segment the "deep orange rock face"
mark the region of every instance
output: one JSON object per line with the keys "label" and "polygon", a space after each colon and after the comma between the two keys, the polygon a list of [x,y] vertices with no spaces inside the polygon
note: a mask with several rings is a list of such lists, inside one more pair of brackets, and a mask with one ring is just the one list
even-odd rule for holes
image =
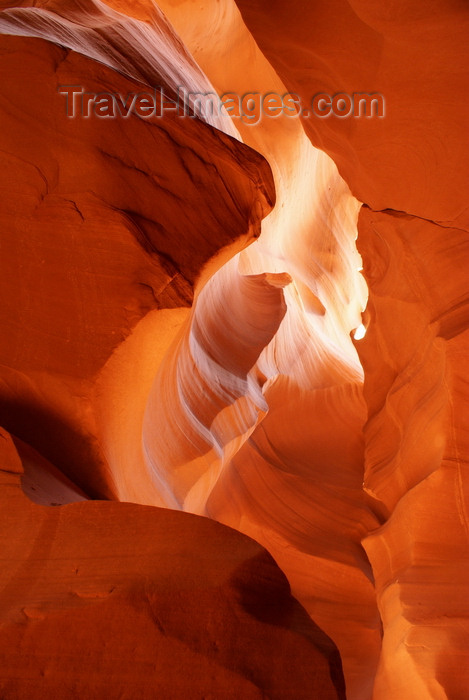
{"label": "deep orange rock face", "polygon": [[373,209],[393,209],[450,225],[468,225],[466,194],[469,175],[466,156],[460,145],[467,139],[467,121],[464,107],[467,82],[467,53],[464,47],[469,23],[466,3],[434,1],[425,6],[418,0],[400,1],[390,7],[370,0],[337,0],[327,3],[305,3],[301,0],[276,4],[273,10],[268,0],[239,0],[238,5],[246,22],[258,44],[289,89],[300,94],[306,106],[317,93],[337,94],[381,93],[385,98],[384,119],[352,118],[303,119],[304,127],[314,144],[322,148],[333,157],[355,196]]}
{"label": "deep orange rock face", "polygon": [[122,120],[67,118],[64,97],[56,91],[61,85],[86,85],[86,90],[98,92],[104,84],[108,90],[125,94],[140,87],[112,70],[43,40],[2,36],[2,78],[4,106],[2,144],[5,233],[2,237],[2,376],[5,382],[1,423],[45,454],[94,494],[111,494],[113,484],[104,476],[99,444],[94,443],[86,404],[93,387],[88,384],[139,320],[152,310],[191,305],[194,282],[205,261],[236,240],[238,248],[257,235],[262,213],[267,211],[274,196],[267,164],[258,154],[202,123],[170,117],[151,125],[140,119]]}
{"label": "deep orange rock face", "polygon": [[286,578],[261,546],[238,533],[206,519],[174,511],[114,502],[86,501],[56,508],[33,505],[22,492],[19,484],[22,465],[8,433],[0,433],[1,534],[2,560],[0,605],[2,609],[0,679],[3,698],[30,697],[128,697],[210,697],[282,698],[289,694],[294,673],[298,697],[320,696],[328,699],[344,697],[339,655],[332,644],[291,596]]}
{"label": "deep orange rock face", "polygon": [[[467,462],[468,247],[467,190],[467,6],[457,2],[379,4],[360,0],[321,3],[211,0],[198,6],[188,0],[149,2],[2,2],[0,16],[1,126],[0,357],[0,697],[4,698],[300,698],[369,700],[465,700],[468,693],[469,560]],[[317,95],[379,93],[384,98],[382,117],[284,114],[242,119],[232,112],[209,113],[188,93],[246,96],[295,94],[304,107]],[[141,108],[127,110],[135,95],[161,94],[167,107],[183,89],[187,102],[150,119]],[[112,114],[96,111],[94,95],[118,95]],[[74,117],[67,113],[67,86],[79,88]]]}

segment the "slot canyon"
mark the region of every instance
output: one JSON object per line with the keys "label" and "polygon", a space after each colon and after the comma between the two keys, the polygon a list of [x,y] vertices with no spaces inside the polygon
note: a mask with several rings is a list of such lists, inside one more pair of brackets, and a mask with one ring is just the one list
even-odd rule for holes
{"label": "slot canyon", "polygon": [[461,0],[157,0],[0,0],[0,700],[468,700],[469,696],[469,205],[469,4]]}

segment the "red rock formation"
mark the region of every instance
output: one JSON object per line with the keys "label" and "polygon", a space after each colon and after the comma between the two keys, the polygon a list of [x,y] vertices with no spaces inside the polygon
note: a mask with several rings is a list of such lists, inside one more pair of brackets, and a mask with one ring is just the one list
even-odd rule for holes
{"label": "red rock formation", "polygon": [[[3,424],[42,452],[90,493],[108,495],[116,492],[97,438],[90,404],[94,376],[138,321],[153,309],[186,306],[191,303],[193,283],[205,261],[235,240],[237,249],[258,234],[259,220],[274,199],[268,167],[258,154],[198,121],[169,116],[155,125],[141,120],[68,119],[57,86],[83,83],[88,90],[98,92],[104,83],[110,91],[125,93],[140,88],[130,80],[75,53],[38,39],[2,37],[2,57],[4,108],[2,139],[4,210],[4,232],[2,236],[2,355],[3,406],[0,417]],[[25,56],[19,65],[18,52]]]}
{"label": "red rock formation", "polygon": [[237,2],[256,40],[290,91],[297,91],[306,102],[317,92],[382,92],[387,103],[385,120],[303,120],[311,140],[332,155],[355,195],[367,204],[359,220],[358,246],[364,262],[364,275],[370,288],[367,337],[357,347],[364,370],[368,419],[365,429],[365,489],[375,500],[386,524],[363,540],[376,581],[378,603],[384,628],[383,648],[374,697],[385,698],[464,698],[469,684],[464,668],[468,657],[467,637],[460,631],[467,626],[467,596],[469,579],[466,463],[467,439],[460,417],[467,398],[460,372],[467,348],[467,163],[461,143],[467,144],[467,123],[464,106],[467,81],[467,53],[462,49],[468,26],[467,8],[461,3],[433,3],[429,12],[416,2],[394,4],[391,9],[364,2],[335,2],[326,4],[280,3],[273,8],[265,2]]}
{"label": "red rock formation", "polygon": [[[360,388],[361,370],[348,334],[358,324],[365,301],[355,244],[357,204],[329,158],[310,146],[298,121],[283,117],[247,126],[236,123],[245,141],[263,153],[272,165],[277,191],[277,207],[263,223],[261,238],[241,255],[238,269],[244,272],[288,272],[294,282],[284,290],[288,311],[274,338],[252,370],[248,405],[239,399],[212,424],[199,422],[214,401],[194,390],[199,409],[184,421],[180,414],[189,404],[187,387],[194,384],[194,363],[205,369],[206,382],[212,377],[211,391],[223,401],[238,381],[230,373],[230,352],[224,352],[223,371],[204,357],[194,338],[190,348],[192,355],[187,362],[188,346],[178,345],[156,382],[153,396],[172,395],[173,401],[166,407],[148,405],[146,435],[150,465],[169,480],[180,497],[185,495],[184,508],[213,517],[256,538],[269,549],[288,576],[295,595],[339,647],[350,693],[369,693],[381,648],[381,632],[370,568],[359,540],[379,523],[363,490],[363,447],[360,430],[366,418]],[[220,93],[235,89],[240,95],[253,90],[283,94],[286,90],[256,47],[233,6],[208,3],[197,15],[184,3],[162,3],[165,11]],[[218,335],[233,345],[233,331],[218,320],[215,292],[229,307],[238,274],[235,260],[212,280],[210,288],[201,292],[193,315],[208,325],[214,317]],[[178,449],[188,442],[192,449],[184,461]],[[260,382],[261,397],[252,392]],[[335,501],[334,489],[340,489],[341,497]],[[218,42],[211,40],[216,25]],[[220,425],[226,437],[220,441]],[[169,361],[179,369],[171,372]],[[177,444],[170,452],[163,447]]]}
{"label": "red rock formation", "polygon": [[[468,453],[467,432],[463,408],[469,400],[464,372],[468,351],[467,312],[467,263],[469,248],[467,232],[393,212],[376,213],[364,208],[360,221],[359,245],[364,255],[366,275],[370,285],[370,327],[360,351],[365,373],[365,392],[369,416],[365,430],[366,452],[364,489],[378,501],[387,515],[385,525],[363,541],[373,568],[384,631],[382,656],[375,687],[378,698],[410,697],[463,698],[469,686],[467,634],[469,574],[468,523],[468,489],[465,468]],[[440,270],[438,287],[433,283],[436,269]]]}
{"label": "red rock formation", "polygon": [[[137,637],[141,670],[133,668],[134,695],[152,697],[143,673],[164,696],[341,697],[340,674],[330,683],[331,643],[303,618],[273,562],[254,542],[199,517],[147,507],[158,506],[209,516],[254,538],[268,549],[287,576],[293,593],[340,650],[349,700],[463,700],[466,694],[468,553],[464,360],[467,352],[467,228],[464,95],[466,7],[460,2],[398,3],[383,8],[365,0],[335,0],[325,3],[214,0],[197,7],[190,0],[126,3],[122,0],[5,2],[0,17],[1,36],[3,205],[0,368],[0,420],[13,434],[24,468],[22,488],[37,504],[72,504],[54,509],[31,504],[19,491],[18,477],[4,476],[3,550],[18,542],[3,601],[5,667],[19,668],[4,697],[56,695],[63,680],[82,697],[103,697],[103,667],[112,679],[111,693],[128,693],[120,658],[133,655]],[[200,120],[165,114],[164,119],[68,119],[58,85],[81,84],[88,90],[126,93],[159,85],[173,98],[178,84],[197,91],[299,93],[305,106],[316,93],[382,92],[387,107],[384,118],[266,118],[253,125],[223,114]],[[96,664],[86,676],[73,667],[66,679],[60,670],[61,652],[50,652],[39,691],[36,679],[43,669],[36,649],[74,628]],[[69,579],[61,577],[62,554],[85,562],[88,591],[70,601]],[[20,474],[18,456],[9,442],[6,470]],[[83,558],[93,519],[96,536],[89,562]],[[349,337],[363,320],[368,334],[354,345]],[[199,591],[198,561],[209,593]],[[102,649],[103,629],[116,646]],[[160,578],[163,559],[172,563],[167,577]],[[273,617],[262,600],[281,606]],[[296,661],[284,674],[280,658]],[[114,503],[88,501],[89,497],[113,498]],[[153,666],[152,644],[158,646],[158,664]],[[23,582],[33,581],[34,602]],[[13,654],[28,654],[28,667]],[[67,637],[67,654],[77,642]]]}
{"label": "red rock formation", "polygon": [[22,464],[9,435],[4,430],[0,434],[0,544],[2,555],[0,606],[2,621],[0,632],[0,686],[2,698],[97,698],[209,697],[284,698],[291,693],[293,676],[296,697],[344,698],[339,657],[332,644],[291,596],[287,581],[270,556],[257,543],[221,525],[193,515],[131,504],[91,501],[55,508],[34,505],[22,493],[19,482]]}
{"label": "red rock formation", "polygon": [[467,51],[465,47],[469,19],[466,2],[435,0],[426,6],[418,0],[400,0],[389,7],[369,0],[333,0],[327,3],[277,2],[274,9],[267,0],[238,0],[237,4],[256,41],[289,90],[301,95],[305,106],[309,106],[314,95],[320,93],[381,93],[385,99],[385,119],[350,118],[305,118],[303,124],[312,141],[332,156],[355,196],[373,209],[380,210],[388,208],[453,225],[468,225],[466,198],[468,172],[467,159],[461,145],[467,138],[467,120],[464,108],[467,85]]}

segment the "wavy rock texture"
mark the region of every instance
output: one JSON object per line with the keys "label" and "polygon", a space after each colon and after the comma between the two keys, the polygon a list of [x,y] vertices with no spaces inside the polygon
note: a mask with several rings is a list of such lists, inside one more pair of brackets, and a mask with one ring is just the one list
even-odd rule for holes
{"label": "wavy rock texture", "polygon": [[364,370],[368,419],[365,429],[365,491],[376,500],[375,509],[386,523],[363,540],[373,571],[384,632],[383,647],[373,696],[381,698],[463,698],[467,693],[468,636],[466,602],[469,578],[467,498],[467,431],[460,419],[467,398],[461,370],[467,350],[467,161],[459,145],[467,142],[467,122],[463,105],[468,59],[461,38],[468,28],[467,8],[461,3],[433,3],[425,13],[420,3],[398,3],[386,9],[367,2],[338,2],[306,6],[302,3],[277,4],[273,10],[265,1],[237,3],[253,35],[289,90],[298,92],[306,104],[316,92],[381,92],[386,98],[387,112],[384,120],[302,120],[311,140],[332,155],[354,194],[368,205],[360,214],[358,245],[371,295],[366,314],[369,329],[366,338],[357,347]]}
{"label": "wavy rock texture", "polygon": [[467,229],[467,160],[460,146],[467,138],[467,121],[464,108],[467,79],[467,55],[465,44],[469,20],[466,2],[434,0],[427,4],[414,0],[399,0],[388,7],[369,0],[334,0],[328,3],[278,2],[273,9],[268,0],[239,0],[237,4],[256,41],[288,89],[303,97],[302,105],[309,106],[315,94],[360,93],[367,92],[384,94],[386,106],[384,119],[304,118],[303,124],[312,141],[332,156],[355,196],[372,208],[378,210],[389,208],[436,221],[449,222]]}
{"label": "wavy rock texture", "polygon": [[2,154],[5,229],[1,241],[4,272],[2,276],[2,407],[0,419],[5,426],[63,468],[69,476],[94,495],[112,495],[117,491],[96,437],[96,426],[90,408],[94,377],[140,319],[152,310],[188,306],[192,298],[193,284],[206,261],[232,243],[238,250],[258,234],[260,218],[269,209],[274,196],[268,166],[256,152],[198,121],[177,119],[176,114],[152,124],[136,118],[130,120],[68,119],[57,86],[83,84],[90,91],[136,92],[140,85],[78,54],[39,39],[2,37],[3,105]]}
{"label": "wavy rock texture", "polygon": [[[184,445],[183,433],[192,444],[189,478],[198,479],[184,499],[184,508],[216,518],[252,536],[265,545],[287,573],[295,595],[339,647],[350,695],[370,693],[381,644],[381,632],[370,568],[359,540],[379,523],[363,490],[363,447],[360,431],[366,417],[360,386],[363,375],[348,333],[360,324],[366,296],[355,244],[358,203],[351,195],[332,161],[310,144],[298,120],[282,117],[247,126],[235,121],[244,140],[265,155],[273,169],[278,204],[262,225],[262,236],[240,256],[238,269],[245,273],[288,273],[293,282],[284,289],[288,309],[278,331],[252,370],[249,397],[257,407],[257,414],[243,401],[235,400],[231,422],[240,437],[235,439],[226,408],[209,432],[197,422],[206,409],[196,388],[193,398],[200,405],[191,427],[178,418],[171,444]],[[251,91],[285,93],[286,89],[253,42],[232,3],[208,3],[196,14],[188,3],[162,3],[163,9],[220,93],[235,91],[241,95]],[[188,474],[180,456],[157,447],[168,435],[174,403],[164,420],[149,400],[146,435],[152,433],[151,465],[170,472],[170,479],[186,491]],[[203,313],[206,326],[214,316],[218,335],[226,333],[235,353],[231,330],[217,318],[217,304],[204,300],[216,290],[222,299],[232,299],[233,272],[225,267],[200,294],[194,313],[196,321]],[[188,407],[187,385],[194,386],[194,372],[186,366],[186,351],[179,346],[178,380],[181,406]],[[225,352],[223,366],[206,368],[204,375],[219,378],[212,390],[232,393],[233,379],[229,376],[229,354]],[[192,361],[207,367],[194,338],[191,347]],[[153,392],[158,398],[169,373],[164,368]],[[251,393],[261,383],[262,398]],[[220,445],[220,422],[225,437]],[[178,396],[176,382],[170,395]],[[335,488],[342,493],[336,501]],[[251,424],[238,426],[241,419]]]}
{"label": "wavy rock texture", "polygon": [[[365,373],[365,392],[370,414],[365,430],[366,452],[364,488],[379,501],[387,515],[385,525],[365,538],[364,545],[373,568],[384,631],[382,656],[376,682],[376,696],[386,698],[405,697],[463,698],[469,688],[467,633],[469,575],[467,455],[468,445],[467,425],[460,410],[468,401],[467,378],[463,369],[467,362],[468,345],[467,288],[467,263],[469,248],[467,232],[393,212],[376,213],[364,208],[361,215],[359,244],[365,259],[365,273],[370,284],[370,328],[360,350]],[[442,275],[437,289],[433,282],[436,268]]]}
{"label": "wavy rock texture", "polygon": [[[72,693],[101,698],[104,678],[112,678],[111,696],[152,697],[155,689],[167,697],[343,697],[339,651],[349,700],[464,700],[467,687],[468,613],[467,428],[462,417],[467,391],[463,368],[467,349],[467,172],[461,146],[466,140],[462,102],[466,65],[461,45],[468,24],[463,3],[394,3],[389,9],[364,0],[321,3],[211,0],[199,5],[188,1],[47,2],[4,3],[0,23],[1,37],[4,228],[2,235],[0,422],[16,436],[4,456],[23,485],[7,476],[3,550],[19,535],[4,604],[6,667],[19,669],[3,688],[6,697],[42,697],[55,692],[64,679]],[[317,92],[382,92],[387,103],[384,119],[265,118],[254,125],[222,115],[181,119],[176,112],[157,119],[68,119],[57,86],[79,84],[92,92],[132,92],[161,85],[169,101],[180,85],[197,92],[297,92],[305,105]],[[55,652],[43,663],[35,650],[71,625],[95,662],[86,678],[73,667],[65,678]],[[62,553],[85,568],[87,594],[70,599],[70,581],[60,573]],[[207,516],[254,538],[271,553],[309,617],[290,596],[286,581],[260,545],[198,515]],[[131,673],[118,659],[136,654],[139,667]],[[366,339],[353,342],[350,336],[362,322],[367,329]],[[31,577],[35,599],[30,599],[18,570]],[[75,652],[76,642],[67,637],[66,654]],[[103,647],[102,638],[115,640],[115,648]]]}
{"label": "wavy rock texture", "polygon": [[344,697],[339,655],[328,638],[318,629],[291,595],[287,581],[271,557],[257,543],[221,525],[196,516],[139,505],[93,501],[54,508],[32,504],[20,490],[21,460],[7,432],[0,432],[0,479],[2,568],[1,573],[0,685],[3,698],[99,698],[204,697],[284,698],[292,693],[292,673],[295,678],[295,697],[308,698],[314,696],[332,699]]}

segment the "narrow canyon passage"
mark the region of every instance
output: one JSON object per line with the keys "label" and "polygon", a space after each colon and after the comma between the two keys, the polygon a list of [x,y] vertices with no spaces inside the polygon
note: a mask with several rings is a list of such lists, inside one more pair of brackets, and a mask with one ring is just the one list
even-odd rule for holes
{"label": "narrow canyon passage", "polygon": [[[467,511],[467,338],[468,316],[467,117],[465,113],[467,6],[457,2],[400,2],[383,9],[366,0],[267,3],[263,0],[138,0],[26,0],[0,3],[2,209],[0,305],[0,543],[0,694],[2,698],[283,698],[373,700],[465,700],[469,689],[468,665],[469,533]],[[364,113],[339,114],[363,94],[379,95],[375,107],[365,100]]]}

